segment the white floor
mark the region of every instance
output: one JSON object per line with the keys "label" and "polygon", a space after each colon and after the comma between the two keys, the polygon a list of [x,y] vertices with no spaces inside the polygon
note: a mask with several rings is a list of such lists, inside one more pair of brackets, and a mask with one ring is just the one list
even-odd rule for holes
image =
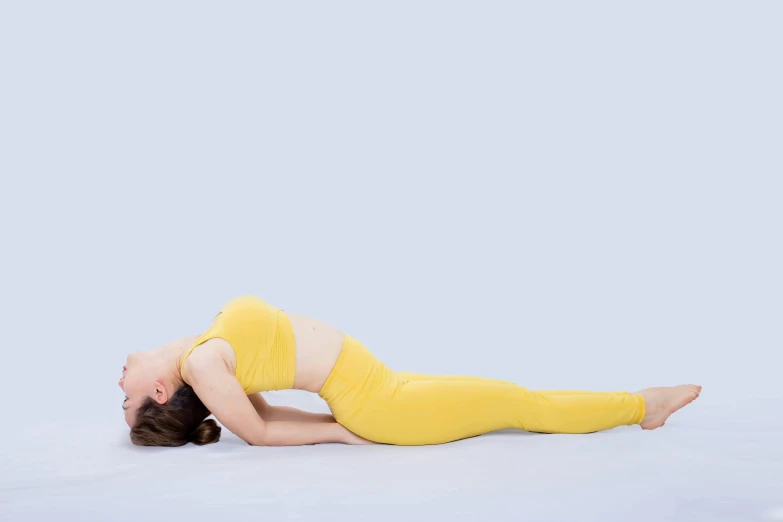
{"label": "white floor", "polygon": [[[284,448],[253,448],[224,430],[224,438],[215,446],[169,449],[132,447],[120,421],[104,424],[66,423],[17,426],[5,438],[0,486],[0,519],[16,521],[170,521],[286,520],[393,521],[441,520],[612,521],[748,521],[783,520],[783,400],[776,398],[719,402],[706,394],[660,429],[649,433],[630,426],[592,435],[570,436],[499,432],[442,446],[414,447],[325,445]],[[301,395],[274,396],[270,400],[319,410],[317,403]]]}

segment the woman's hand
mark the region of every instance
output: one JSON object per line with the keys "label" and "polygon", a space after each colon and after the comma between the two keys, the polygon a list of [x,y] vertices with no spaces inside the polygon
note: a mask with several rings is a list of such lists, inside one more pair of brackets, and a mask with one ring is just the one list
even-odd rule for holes
{"label": "woman's hand", "polygon": [[361,437],[357,435],[341,425],[340,425],[344,431],[342,443],[350,445],[371,445],[376,443],[369,440]]}

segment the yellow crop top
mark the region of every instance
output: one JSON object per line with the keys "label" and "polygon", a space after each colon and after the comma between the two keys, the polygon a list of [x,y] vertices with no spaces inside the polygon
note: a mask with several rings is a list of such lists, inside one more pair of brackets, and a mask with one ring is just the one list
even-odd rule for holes
{"label": "yellow crop top", "polygon": [[211,327],[195,341],[180,362],[180,372],[185,361],[195,347],[210,339],[221,338],[227,341],[232,347],[236,356],[236,376],[247,394],[265,391],[287,389],[293,388],[295,376],[296,350],[293,329],[287,315],[284,311],[271,306],[258,297],[248,295],[234,298],[224,306],[215,318]]}

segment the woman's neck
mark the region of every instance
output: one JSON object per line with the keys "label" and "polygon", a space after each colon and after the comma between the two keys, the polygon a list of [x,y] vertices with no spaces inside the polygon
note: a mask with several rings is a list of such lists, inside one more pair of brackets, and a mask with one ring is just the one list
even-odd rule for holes
{"label": "woman's neck", "polygon": [[174,341],[158,349],[158,355],[168,380],[177,388],[185,383],[182,377],[180,364],[185,354],[200,335],[192,335]]}

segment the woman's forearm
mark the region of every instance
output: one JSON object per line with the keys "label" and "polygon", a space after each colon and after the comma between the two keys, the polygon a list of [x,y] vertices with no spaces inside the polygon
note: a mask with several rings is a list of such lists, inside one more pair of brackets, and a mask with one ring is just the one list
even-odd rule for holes
{"label": "woman's forearm", "polygon": [[257,440],[249,441],[252,445],[267,446],[293,446],[335,442],[340,443],[347,442],[350,433],[341,425],[337,423],[322,423],[280,421],[276,422],[265,422],[263,430],[259,435]]}
{"label": "woman's forearm", "polygon": [[282,406],[269,406],[264,413],[263,417],[265,421],[274,422],[288,421],[310,423],[332,423],[336,422],[334,418],[331,414],[326,414],[309,412],[290,407]]}
{"label": "woman's forearm", "polygon": [[260,392],[247,396],[259,416],[264,420],[270,422],[290,421],[299,422],[328,423],[336,422],[333,416],[329,414],[314,413],[300,410],[295,408],[283,406],[273,406],[267,403]]}

